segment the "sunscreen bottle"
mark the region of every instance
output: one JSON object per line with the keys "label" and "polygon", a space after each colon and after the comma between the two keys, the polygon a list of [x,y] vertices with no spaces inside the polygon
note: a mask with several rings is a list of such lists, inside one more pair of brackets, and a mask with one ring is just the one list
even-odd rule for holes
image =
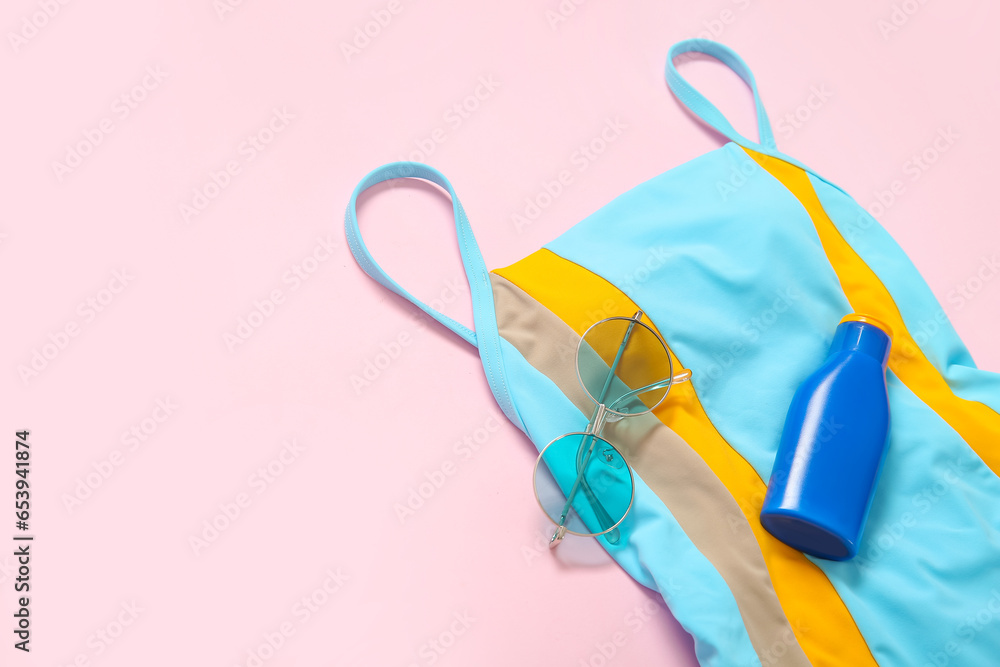
{"label": "sunscreen bottle", "polygon": [[805,553],[825,559],[846,560],[856,555],[888,446],[889,409],[885,374],[891,346],[891,330],[883,323],[867,315],[851,314],[842,319],[837,328],[826,360],[795,392],[788,412],[760,516],[764,528],[784,543]]}

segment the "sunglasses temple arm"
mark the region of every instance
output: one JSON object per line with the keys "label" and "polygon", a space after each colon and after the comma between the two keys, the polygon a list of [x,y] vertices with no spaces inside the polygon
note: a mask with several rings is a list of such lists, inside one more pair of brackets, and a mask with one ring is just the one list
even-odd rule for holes
{"label": "sunglasses temple arm", "polygon": [[609,369],[609,372],[597,402],[604,404],[607,393],[615,376],[615,373],[629,341],[636,322],[638,322],[642,315],[642,311],[638,311],[632,317],[616,355],[614,360]]}
{"label": "sunglasses temple arm", "polygon": [[[581,465],[578,457],[578,476],[577,480],[587,497],[602,528],[606,530],[615,523],[612,519],[591,489],[582,474],[586,464]],[[671,378],[632,391],[620,397],[608,408],[612,409],[620,402],[641,393],[658,389],[677,383],[689,380],[693,373],[688,369],[684,369]],[[610,544],[617,544],[620,538],[620,531],[615,528],[604,535]],[[562,515],[561,528],[565,522],[565,516],[575,494],[574,490],[568,499]],[[588,454],[588,462],[592,451],[592,447]]]}
{"label": "sunglasses temple arm", "polygon": [[[606,530],[615,523],[592,491],[583,475],[586,463],[581,463],[578,456],[578,476],[572,491],[563,510],[562,519],[550,545],[553,546],[558,543],[557,538],[565,522],[566,514],[575,494],[576,483],[583,490],[589,501],[602,528]],[[689,380],[692,375],[690,369],[685,369],[670,378],[632,391],[620,397],[612,404],[608,408],[612,409],[620,402],[641,393],[658,389],[668,386],[676,382],[683,382]],[[606,540],[612,544],[617,544],[620,538],[620,531],[615,528],[605,533]],[[587,463],[592,454],[592,446],[587,455]]]}
{"label": "sunglasses temple arm", "polygon": [[603,507],[599,500],[590,488],[588,483],[585,478],[581,483],[581,488],[587,497],[593,508],[598,521],[602,528],[608,532],[604,534],[607,541],[612,544],[618,544],[620,534],[618,528],[611,529],[615,522]]}
{"label": "sunglasses temple arm", "polygon": [[[588,499],[603,530],[609,531],[616,523],[605,509],[592,489],[584,475],[584,471],[589,462],[591,456],[593,456],[594,447],[593,445],[588,449],[587,460],[583,461],[583,446],[578,450],[577,463],[578,477],[581,483],[581,487]],[[603,422],[605,411],[604,407],[599,405],[591,422],[598,423]],[[614,545],[618,542],[619,531],[615,529],[607,534],[608,541]],[[595,436],[597,432],[590,426],[590,433]],[[592,437],[591,442],[596,444]]]}
{"label": "sunglasses temple arm", "polygon": [[671,378],[636,389],[622,395],[606,407],[613,410],[618,404],[639,394],[669,386],[673,384],[687,381],[692,377],[692,372],[688,369],[684,369]]}
{"label": "sunglasses temple arm", "polygon": [[[615,523],[612,519],[591,489],[583,475],[583,471],[586,466],[580,462],[578,457],[578,476],[577,481],[587,497],[602,528],[606,530]],[[688,368],[676,374],[672,378],[634,390],[618,398],[609,408],[613,409],[614,405],[638,394],[662,388],[676,382],[681,382],[689,380],[693,374]],[[606,540],[612,544],[617,544],[620,537],[619,529],[615,528],[606,533]],[[576,491],[572,491],[563,510],[561,526],[565,523],[565,515]],[[588,461],[592,451],[592,447],[587,455]]]}
{"label": "sunglasses temple arm", "polygon": [[[590,441],[589,446],[581,443],[580,452],[587,448],[585,458],[582,462],[578,453],[577,465],[578,473],[560,515],[560,520],[556,530],[549,544],[550,548],[554,548],[561,540],[565,533],[565,523],[567,519],[569,510],[577,493],[582,489],[589,501],[602,528],[607,531],[615,523],[590,488],[584,476],[584,471],[589,463],[594,451],[595,440],[592,436],[588,436]],[[618,543],[619,533],[616,528],[607,533],[607,540],[613,544]]]}
{"label": "sunglasses temple arm", "polygon": [[[586,456],[586,460],[581,468],[578,452],[577,465],[578,473],[561,512],[557,530],[550,543],[550,547],[555,546],[561,538],[561,533],[564,534],[563,528],[567,519],[569,510],[581,484],[584,483],[583,471],[588,463],[594,447],[594,439],[589,436],[590,444]],[[581,444],[581,450],[587,445]]]}

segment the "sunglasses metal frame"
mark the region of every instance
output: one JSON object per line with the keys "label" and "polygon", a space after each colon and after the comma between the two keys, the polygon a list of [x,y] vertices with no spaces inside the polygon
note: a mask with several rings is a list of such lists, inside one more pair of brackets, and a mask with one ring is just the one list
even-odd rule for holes
{"label": "sunglasses metal frame", "polygon": [[[673,374],[673,363],[665,342],[655,331],[641,320],[644,313],[640,310],[631,317],[609,317],[596,322],[586,330],[578,343],[575,361],[578,379],[586,394],[596,403],[596,407],[585,431],[566,433],[550,441],[541,451],[536,461],[533,473],[533,483],[536,499],[548,518],[556,524],[556,529],[549,543],[549,548],[555,548],[567,534],[586,536],[607,535],[606,539],[613,544],[618,542],[620,538],[618,527],[627,516],[634,502],[634,474],[628,460],[614,444],[601,435],[606,422],[651,412],[664,401],[672,384],[689,380],[691,376],[689,369]],[[606,403],[607,393],[616,375],[616,371],[636,325],[646,329],[662,347],[667,361],[668,374],[664,379],[627,392],[610,403]],[[582,438],[577,453],[577,476],[566,499],[558,521],[551,516],[543,503],[538,491],[538,472],[546,453],[553,445],[571,436],[578,436]],[[628,470],[631,487],[628,506],[616,522],[605,509],[585,478],[584,474],[594,454],[598,442],[603,443],[621,457]],[[613,362],[609,366],[608,374],[599,396],[594,396],[584,381],[580,368],[580,355],[588,335],[597,327],[610,321],[628,321],[629,323]],[[583,533],[569,529],[566,525],[574,499],[581,490],[586,495],[596,517],[603,529],[596,533]],[[638,412],[619,412],[613,408],[625,400],[656,389],[664,389],[663,395],[654,404]]]}

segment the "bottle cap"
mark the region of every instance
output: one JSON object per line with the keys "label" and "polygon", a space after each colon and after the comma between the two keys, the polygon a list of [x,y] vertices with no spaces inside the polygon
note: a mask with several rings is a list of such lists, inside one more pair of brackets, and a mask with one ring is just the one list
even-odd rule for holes
{"label": "bottle cap", "polygon": [[892,328],[883,321],[872,316],[862,313],[851,313],[842,318],[841,323],[853,321],[865,322],[877,327],[887,334],[891,342],[893,338]]}

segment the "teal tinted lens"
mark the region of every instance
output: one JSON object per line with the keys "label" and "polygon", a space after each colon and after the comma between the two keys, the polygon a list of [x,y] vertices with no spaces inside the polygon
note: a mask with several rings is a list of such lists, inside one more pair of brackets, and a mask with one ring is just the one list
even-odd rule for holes
{"label": "teal tinted lens", "polygon": [[616,527],[626,515],[632,503],[634,485],[631,471],[621,453],[609,442],[602,437],[573,432],[556,439],[543,450],[536,464],[534,478],[535,493],[542,508],[556,525],[564,525],[570,533],[589,536],[607,533]]}
{"label": "teal tinted lens", "polygon": [[663,342],[654,331],[641,322],[626,318],[611,318],[600,322],[588,329],[580,343],[577,358],[578,375],[585,390],[596,403],[603,403],[609,410],[624,416],[649,411],[662,401],[668,391],[672,374],[671,360]]}

